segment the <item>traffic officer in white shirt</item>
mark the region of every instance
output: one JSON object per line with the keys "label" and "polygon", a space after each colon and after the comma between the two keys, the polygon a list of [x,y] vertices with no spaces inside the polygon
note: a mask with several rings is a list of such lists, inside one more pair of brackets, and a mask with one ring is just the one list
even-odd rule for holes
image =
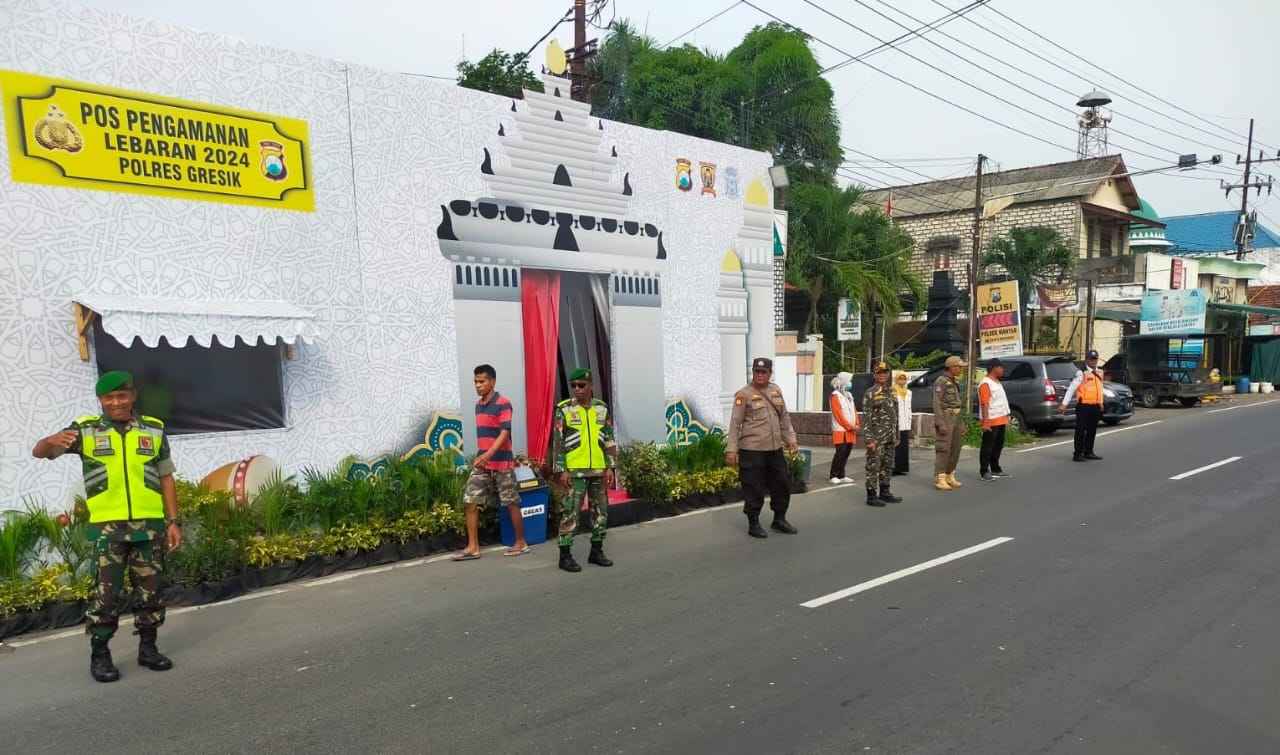
{"label": "traffic officer in white shirt", "polygon": [[1102,458],[1094,453],[1094,445],[1098,424],[1103,415],[1104,391],[1102,371],[1098,368],[1099,356],[1097,350],[1089,350],[1086,356],[1086,369],[1077,372],[1059,407],[1059,412],[1064,413],[1073,400],[1077,400],[1073,461],[1098,460]]}

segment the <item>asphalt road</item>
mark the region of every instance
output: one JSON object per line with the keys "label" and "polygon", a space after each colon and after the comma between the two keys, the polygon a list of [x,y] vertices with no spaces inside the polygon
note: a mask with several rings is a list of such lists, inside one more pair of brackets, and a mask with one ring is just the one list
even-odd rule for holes
{"label": "asphalt road", "polygon": [[[1280,402],[1254,402],[1224,411],[1170,409],[1146,414],[1098,439],[1102,461],[1073,465],[1065,433],[1025,452],[1005,452],[1012,480],[979,483],[971,454],[961,464],[962,491],[933,492],[924,463],[895,488],[907,502],[880,510],[865,507],[860,486],[824,490],[796,499],[791,517],[801,534],[749,540],[736,507],[619,529],[607,541],[616,567],[561,574],[551,543],[518,560],[491,553],[471,564],[439,562],[369,574],[173,615],[160,638],[178,668],[160,675],[132,664],[132,637],[122,632],[114,645],[125,679],[110,686],[90,681],[84,637],[49,636],[0,653],[0,727],[7,752],[142,751],[226,752],[1105,753],[1280,753],[1280,656],[1273,639],[1280,620],[1280,464]],[[801,604],[997,538],[1013,539],[816,607]],[[1241,459],[1177,480],[1170,478],[1234,456]]]}

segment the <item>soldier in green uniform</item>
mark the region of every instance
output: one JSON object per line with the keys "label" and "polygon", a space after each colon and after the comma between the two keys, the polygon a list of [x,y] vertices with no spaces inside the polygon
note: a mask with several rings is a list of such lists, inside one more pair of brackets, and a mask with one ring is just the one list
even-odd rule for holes
{"label": "soldier in green uniform", "polygon": [[607,525],[607,491],[613,484],[617,452],[612,421],[607,404],[593,398],[592,374],[589,369],[578,368],[570,374],[570,386],[574,397],[558,403],[553,420],[553,471],[558,477],[562,488],[569,489],[561,504],[559,528],[560,569],[570,572],[580,572],[581,568],[572,555],[571,548],[579,520],[579,511],[584,495],[588,498],[593,517],[589,563],[604,567],[612,566],[613,562],[604,555],[603,548]]}
{"label": "soldier in green uniform", "polygon": [[133,413],[137,396],[130,373],[113,370],[102,375],[95,386],[103,414],[79,417],[68,428],[38,441],[32,452],[36,458],[55,459],[69,452],[81,457],[90,529],[96,545],[97,567],[97,588],[86,614],[87,629],[91,639],[91,677],[100,682],[115,682],[120,676],[107,645],[117,629],[126,569],[133,588],[135,631],[140,637],[138,664],[158,672],[170,669],[174,663],[157,650],[157,629],[164,622],[165,612],[158,593],[165,551],[179,548],[182,538],[169,442],[162,421]]}
{"label": "soldier in green uniform", "polygon": [[944,364],[944,373],[936,380],[933,393],[933,409],[935,432],[935,489],[945,491],[961,488],[962,484],[956,479],[955,474],[966,429],[963,414],[963,401],[958,379],[967,364],[960,356],[948,356]]}
{"label": "soldier in green uniform", "polygon": [[896,446],[899,440],[897,396],[889,383],[890,367],[882,361],[875,366],[875,382],[864,394],[862,404],[864,419],[864,440],[866,448],[866,505],[882,507],[887,503],[900,503],[902,499],[892,494],[890,488]]}

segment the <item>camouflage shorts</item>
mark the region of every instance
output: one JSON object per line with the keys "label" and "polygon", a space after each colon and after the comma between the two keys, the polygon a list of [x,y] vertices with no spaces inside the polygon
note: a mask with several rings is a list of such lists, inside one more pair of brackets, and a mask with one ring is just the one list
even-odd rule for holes
{"label": "camouflage shorts", "polygon": [[500,504],[505,506],[519,505],[520,501],[514,470],[496,470],[479,469],[473,470],[467,483],[463,499],[467,505],[474,505],[481,509]]}

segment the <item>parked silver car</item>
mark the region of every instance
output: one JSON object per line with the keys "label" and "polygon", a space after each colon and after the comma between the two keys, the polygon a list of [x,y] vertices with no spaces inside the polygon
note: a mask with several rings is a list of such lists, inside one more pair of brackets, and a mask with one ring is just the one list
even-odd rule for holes
{"label": "parked silver car", "polygon": [[[1004,385],[1011,409],[1010,425],[1019,430],[1050,434],[1060,428],[1074,426],[1075,418],[1074,406],[1069,407],[1065,414],[1059,414],[1057,409],[1077,371],[1076,365],[1067,356],[1019,356],[1000,359],[1005,367]],[[1113,425],[1133,416],[1133,394],[1126,385],[1104,382],[1105,402],[1103,420],[1107,425]],[[943,372],[943,368],[936,368],[910,382],[913,408],[917,411],[930,411],[934,383]],[[985,369],[987,362],[982,360],[977,366]],[[974,403],[976,415],[976,388]]]}

